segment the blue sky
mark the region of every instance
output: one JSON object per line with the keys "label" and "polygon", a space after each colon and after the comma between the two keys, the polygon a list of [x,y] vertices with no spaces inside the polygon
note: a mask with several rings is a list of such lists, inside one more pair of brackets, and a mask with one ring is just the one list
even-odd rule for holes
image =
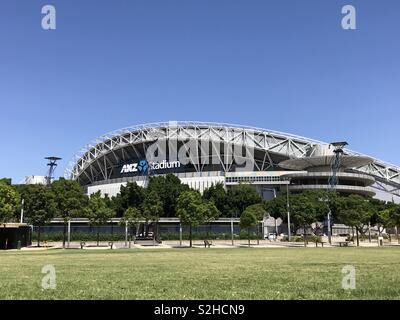
{"label": "blue sky", "polygon": [[[397,132],[400,112],[400,2],[396,0],[302,0],[129,0],[49,0],[45,1],[0,0],[0,82],[1,138],[0,177],[11,177],[17,183],[27,175],[43,175],[46,171],[45,155],[57,155],[64,158],[56,173],[62,175],[67,161],[83,146],[98,136],[118,128],[142,123],[173,120],[191,120],[224,122],[256,126],[290,133],[325,141],[348,140],[351,149],[374,156],[391,163],[400,164]],[[57,30],[45,32],[41,27],[41,7],[50,3],[57,8]],[[350,3],[357,8],[357,30],[342,30],[341,25],[341,7]]]}

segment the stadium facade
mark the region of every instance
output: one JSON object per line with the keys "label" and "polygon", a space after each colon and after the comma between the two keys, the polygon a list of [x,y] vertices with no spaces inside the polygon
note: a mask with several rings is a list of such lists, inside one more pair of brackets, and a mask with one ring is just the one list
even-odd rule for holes
{"label": "stadium facade", "polygon": [[[221,183],[227,188],[242,183],[252,184],[265,199],[269,199],[282,191],[297,192],[308,189],[329,189],[328,181],[331,174],[331,166],[334,156],[334,148],[331,144],[290,134],[251,127],[217,123],[187,122],[164,122],[133,126],[104,135],[82,149],[69,164],[66,170],[66,178],[78,181],[86,190],[88,194],[100,191],[111,196],[116,195],[120,190],[121,185],[134,181],[143,187],[148,183],[149,177],[171,173],[179,177],[182,182],[202,192],[214,184]],[[337,191],[344,194],[359,194],[374,197],[382,200],[400,203],[400,167],[379,160],[344,148],[344,153],[338,173]]]}

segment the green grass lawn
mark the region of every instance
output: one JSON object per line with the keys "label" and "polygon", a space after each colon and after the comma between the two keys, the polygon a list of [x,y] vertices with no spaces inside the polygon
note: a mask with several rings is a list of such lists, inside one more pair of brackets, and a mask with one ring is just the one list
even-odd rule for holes
{"label": "green grass lawn", "polygon": [[[39,252],[0,252],[0,299],[227,299],[400,299],[400,248],[297,248],[265,249],[246,248],[236,249],[197,249],[118,250],[110,251],[51,250]],[[43,290],[41,286],[43,275],[41,271],[42,267],[48,264],[55,265],[57,276],[57,289]],[[341,286],[343,275],[341,271],[344,265],[353,265],[356,269],[356,290],[343,290]]]}

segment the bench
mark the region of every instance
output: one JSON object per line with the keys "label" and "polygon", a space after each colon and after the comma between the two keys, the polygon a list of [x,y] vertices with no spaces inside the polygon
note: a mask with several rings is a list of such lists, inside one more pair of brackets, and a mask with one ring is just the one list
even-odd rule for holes
{"label": "bench", "polygon": [[207,248],[208,247],[209,249],[212,244],[212,243],[207,240],[204,240],[204,247]]}
{"label": "bench", "polygon": [[345,246],[343,247],[348,247],[348,246],[350,242],[351,241],[340,241],[339,244],[340,247]]}
{"label": "bench", "polygon": [[317,241],[315,242],[316,246],[317,247],[318,247],[318,243],[320,243],[323,248],[324,246],[324,244],[328,242],[324,241]]}

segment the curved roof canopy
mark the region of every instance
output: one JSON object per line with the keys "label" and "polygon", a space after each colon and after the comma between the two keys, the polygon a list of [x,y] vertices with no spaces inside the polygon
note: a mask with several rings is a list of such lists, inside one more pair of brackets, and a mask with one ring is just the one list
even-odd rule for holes
{"label": "curved roof canopy", "polygon": [[[326,156],[308,157],[293,159],[286,160],[278,164],[282,168],[292,170],[302,170],[314,167],[319,167],[330,166],[335,157],[334,154],[330,156]],[[341,159],[341,168],[355,168],[368,165],[374,162],[374,159],[369,157],[363,156],[344,155]]]}
{"label": "curved roof canopy", "polygon": [[[65,174],[66,178],[77,180],[89,171],[94,164],[104,164],[106,169],[108,163],[118,158],[117,152],[140,144],[163,140],[174,139],[180,141],[186,141],[195,139],[200,140],[207,139],[213,142],[234,144],[253,149],[258,152],[262,152],[272,165],[277,166],[280,161],[291,159],[303,159],[298,163],[307,162],[313,155],[313,151],[322,144],[326,145],[327,143],[295,135],[269,130],[245,126],[220,123],[197,122],[187,121],[180,122],[172,121],[139,125],[115,131],[98,138],[78,152],[68,165]],[[349,161],[354,158],[363,159],[352,162],[351,166],[356,166],[355,170],[364,173],[370,174],[379,180],[391,183],[398,188],[400,184],[400,167],[392,165],[350,150],[345,149],[345,155],[350,156]],[[274,163],[274,159],[280,160]]]}

